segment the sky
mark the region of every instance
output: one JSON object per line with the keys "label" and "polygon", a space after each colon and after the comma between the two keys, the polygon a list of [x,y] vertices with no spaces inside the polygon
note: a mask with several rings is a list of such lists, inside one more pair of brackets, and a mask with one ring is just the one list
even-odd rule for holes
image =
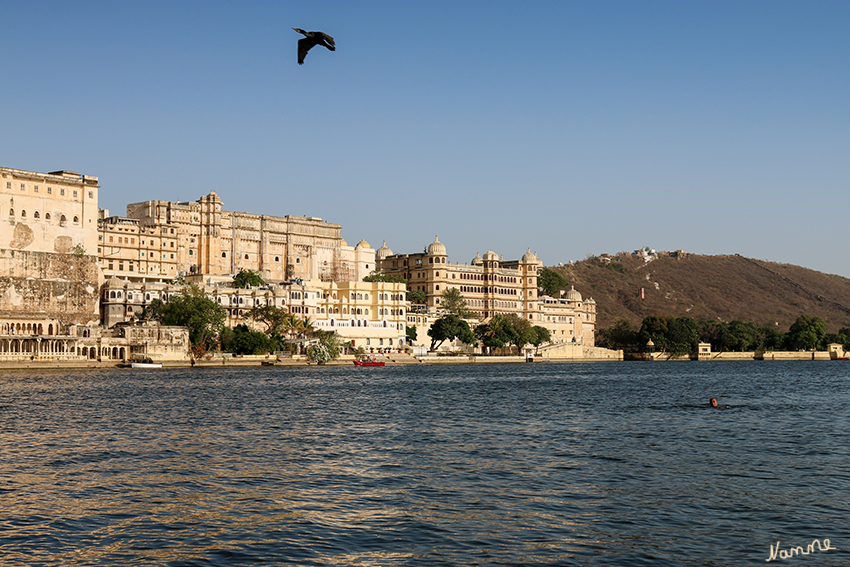
{"label": "sky", "polygon": [[[532,249],[547,266],[644,247],[704,254],[738,254],[850,277],[846,234],[850,199],[850,1],[442,1],[86,1],[0,0],[2,43],[0,50],[0,166],[42,172],[69,170],[100,178],[100,207],[124,216],[127,204],[148,200],[194,201],[214,190],[228,210],[280,216],[304,214],[339,224],[349,245],[364,239],[376,249],[384,242],[396,253],[419,253],[438,235],[452,262],[465,263],[490,249],[510,261]],[[336,52],[315,46],[301,67],[296,60],[298,35],[291,27],[324,31],[336,39]]]}

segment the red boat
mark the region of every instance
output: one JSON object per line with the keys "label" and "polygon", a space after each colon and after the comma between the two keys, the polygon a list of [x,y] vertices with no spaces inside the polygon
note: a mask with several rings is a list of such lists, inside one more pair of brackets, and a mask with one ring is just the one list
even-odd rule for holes
{"label": "red boat", "polygon": [[378,361],[373,358],[371,359],[355,359],[354,362],[355,366],[374,367],[381,367],[385,366],[385,361]]}

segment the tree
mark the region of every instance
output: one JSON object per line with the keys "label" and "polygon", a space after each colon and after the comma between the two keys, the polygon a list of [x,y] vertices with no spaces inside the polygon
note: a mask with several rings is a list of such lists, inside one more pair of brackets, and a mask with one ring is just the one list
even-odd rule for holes
{"label": "tree", "polygon": [[287,310],[270,305],[264,306],[255,306],[247,312],[246,317],[265,324],[267,328],[266,332],[271,338],[281,337],[290,330],[293,316]]}
{"label": "tree", "polygon": [[630,350],[637,346],[638,338],[638,334],[628,319],[618,319],[612,327],[605,329],[600,329],[596,335],[596,345],[616,350]]}
{"label": "tree", "polygon": [[543,344],[551,341],[551,335],[550,330],[546,328],[541,326],[534,326],[531,328],[532,334],[532,338],[529,342],[537,348]]}
{"label": "tree", "polygon": [[476,336],[481,342],[484,347],[490,350],[496,348],[500,349],[510,342],[510,335],[509,326],[501,315],[495,315],[489,322],[476,326],[474,331]]}
{"label": "tree", "polygon": [[434,321],[428,331],[428,335],[432,338],[430,350],[434,350],[440,346],[447,340],[452,341],[457,339],[466,344],[472,344],[476,342],[476,338],[466,321],[453,314],[448,314]]}
{"label": "tree", "polygon": [[450,287],[442,292],[440,304],[443,310],[449,314],[453,314],[461,318],[468,318],[470,314],[462,294],[458,288]]}
{"label": "tree", "polygon": [[227,314],[225,308],[207,298],[201,288],[193,284],[187,284],[177,293],[170,297],[168,302],[154,307],[152,302],[150,314],[164,325],[184,326],[188,328],[190,341],[199,353],[205,352],[213,347],[219,334],[224,326]]}
{"label": "tree", "polygon": [[531,343],[536,333],[532,330],[532,326],[529,321],[513,313],[503,316],[506,325],[506,329],[509,338],[508,343],[513,345],[520,349],[525,345]]}
{"label": "tree", "polygon": [[307,356],[310,361],[319,364],[323,364],[339,357],[341,350],[341,346],[336,334],[320,331],[318,343],[310,345],[307,349]]}
{"label": "tree", "polygon": [[414,290],[408,289],[407,293],[407,297],[410,302],[416,304],[426,304],[426,295],[424,291],[420,290]]}
{"label": "tree", "polygon": [[418,334],[416,326],[406,326],[405,329],[406,333],[406,337],[409,344],[414,344],[418,339]]}
{"label": "tree", "polygon": [[681,355],[693,353],[697,351],[699,340],[699,330],[696,321],[689,317],[681,317],[668,320],[667,347],[672,354],[677,355]]}
{"label": "tree", "polygon": [[250,330],[246,325],[242,324],[232,329],[224,328],[220,334],[222,351],[237,354],[266,354],[272,352],[276,349],[276,342],[264,333]]}
{"label": "tree", "polygon": [[786,336],[786,347],[790,350],[811,350],[820,346],[827,333],[826,325],[820,317],[803,314],[791,326]]}
{"label": "tree", "polygon": [[538,287],[547,295],[551,297],[559,297],[561,290],[565,288],[568,282],[565,277],[558,272],[554,270],[546,268],[541,268],[538,272]]}
{"label": "tree", "polygon": [[266,284],[259,274],[251,270],[241,269],[233,278],[233,283],[234,287],[239,288],[257,287]]}
{"label": "tree", "polygon": [[398,274],[389,274],[381,272],[378,272],[365,276],[362,281],[367,282],[376,282],[399,283],[406,283],[405,279],[402,275]]}
{"label": "tree", "polygon": [[648,316],[643,321],[638,334],[638,339],[639,345],[645,346],[651,339],[654,344],[657,351],[665,351],[667,347],[667,336],[668,328],[667,319],[656,316]]}

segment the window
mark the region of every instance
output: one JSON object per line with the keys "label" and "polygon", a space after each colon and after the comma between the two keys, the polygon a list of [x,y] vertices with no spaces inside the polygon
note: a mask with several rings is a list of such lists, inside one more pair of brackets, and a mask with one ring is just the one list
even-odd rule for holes
{"label": "window", "polygon": [[222,253],[221,257],[224,258],[226,258],[226,252],[222,252]]}
{"label": "window", "polygon": [[23,183],[21,183],[21,191],[25,191],[25,184]]}
{"label": "window", "polygon": [[52,194],[52,187],[48,187],[47,190],[47,192],[48,194]]}
{"label": "window", "polygon": [[74,216],[73,219],[73,223],[75,224],[79,224],[79,220],[78,216]]}
{"label": "window", "polygon": [[190,249],[189,252],[190,257],[192,254],[193,256],[194,251]]}
{"label": "window", "polygon": [[93,191],[89,191],[88,193],[88,197],[89,199],[93,199]]}
{"label": "window", "polygon": [[73,192],[73,197],[76,198],[78,197],[78,192],[79,191],[75,190]]}
{"label": "window", "polygon": [[49,220],[48,221],[52,218],[51,217],[50,213],[46,213],[45,216],[45,220]]}
{"label": "window", "polygon": [[37,193],[39,192],[39,187],[40,186],[36,185],[34,187],[34,192]]}
{"label": "window", "polygon": [[64,196],[65,192],[65,189],[64,188],[60,188],[60,195],[63,196]]}
{"label": "window", "polygon": [[14,215],[14,209],[10,209],[9,214],[10,217],[13,217]]}
{"label": "window", "polygon": [[34,219],[39,219],[40,217],[40,216],[38,211],[37,210],[34,214]]}
{"label": "window", "polygon": [[11,190],[10,189],[12,188],[12,184],[11,182],[7,182],[7,189]]}
{"label": "window", "polygon": [[23,209],[21,213],[21,217],[22,219],[26,218],[26,211],[24,210]]}
{"label": "window", "polygon": [[245,254],[244,257],[244,259],[248,260],[249,259],[249,255],[247,254]]}

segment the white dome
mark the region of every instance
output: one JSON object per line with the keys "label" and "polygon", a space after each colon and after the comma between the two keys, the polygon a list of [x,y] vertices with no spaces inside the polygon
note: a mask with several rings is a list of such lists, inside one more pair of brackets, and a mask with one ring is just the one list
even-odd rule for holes
{"label": "white dome", "polygon": [[371,248],[371,247],[368,242],[364,239],[363,239],[354,247],[357,248]]}
{"label": "white dome", "polygon": [[528,250],[522,257],[522,262],[527,263],[542,264],[542,263],[536,254],[530,251],[529,247]]}
{"label": "white dome", "polygon": [[580,293],[576,290],[575,290],[574,286],[571,286],[571,288],[567,293],[567,299],[571,301],[581,302],[582,301],[582,297]]}
{"label": "white dome", "polygon": [[393,254],[392,250],[386,246],[386,242],[384,240],[382,245],[376,252],[376,259],[384,259]]}
{"label": "white dome", "polygon": [[446,256],[447,254],[446,247],[439,241],[437,236],[435,236],[435,241],[428,246],[427,250],[427,254],[434,256]]}
{"label": "white dome", "polygon": [[483,259],[483,260],[488,261],[498,261],[499,259],[498,255],[494,252],[493,251],[489,251],[484,254]]}
{"label": "white dome", "polygon": [[477,253],[475,258],[472,259],[471,264],[474,265],[481,265],[483,262],[483,260],[480,254],[481,253]]}

